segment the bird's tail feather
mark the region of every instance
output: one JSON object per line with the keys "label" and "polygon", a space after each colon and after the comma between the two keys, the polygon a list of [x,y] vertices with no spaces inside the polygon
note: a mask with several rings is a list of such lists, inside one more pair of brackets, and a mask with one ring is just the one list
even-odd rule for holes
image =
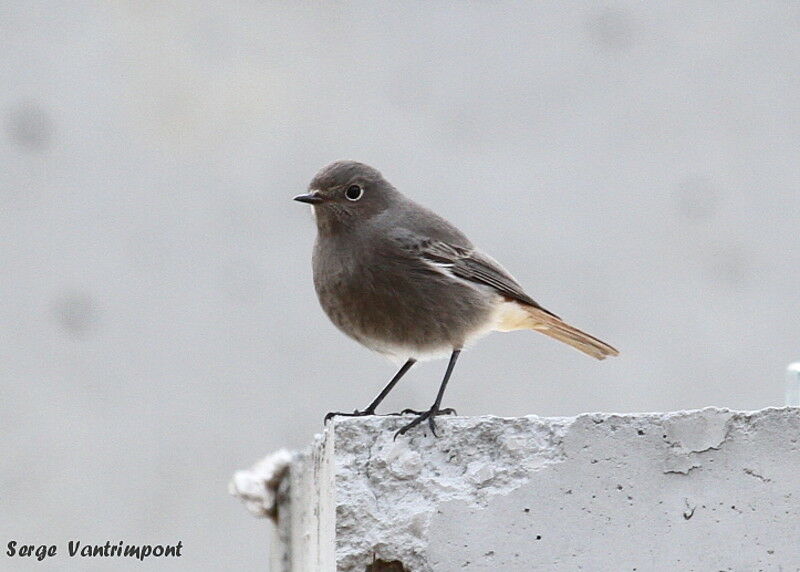
{"label": "bird's tail feather", "polygon": [[510,302],[516,308],[509,308],[501,318],[501,330],[530,329],[540,332],[548,336],[565,343],[590,356],[600,360],[604,359],[609,356],[615,356],[619,354],[618,350],[606,343],[568,324],[559,318],[539,308],[515,302]]}

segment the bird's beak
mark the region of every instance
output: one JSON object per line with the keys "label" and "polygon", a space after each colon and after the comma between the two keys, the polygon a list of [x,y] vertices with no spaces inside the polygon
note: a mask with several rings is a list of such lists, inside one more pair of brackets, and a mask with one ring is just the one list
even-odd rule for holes
{"label": "bird's beak", "polygon": [[306,194],[295,196],[293,200],[314,205],[314,204],[318,204],[324,201],[324,199],[318,191],[313,191]]}

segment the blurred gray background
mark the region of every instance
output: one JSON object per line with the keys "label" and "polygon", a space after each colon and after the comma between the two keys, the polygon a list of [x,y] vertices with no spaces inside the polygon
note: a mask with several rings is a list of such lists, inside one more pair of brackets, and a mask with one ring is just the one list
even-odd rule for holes
{"label": "blurred gray background", "polygon": [[[365,406],[394,372],[395,367],[335,331],[318,306],[311,282],[310,255],[315,232],[309,208],[291,201],[326,162],[347,157],[375,165],[402,191],[450,219],[508,268],[540,303],[621,349],[621,357],[600,363],[530,331],[490,336],[462,357],[444,403],[467,415],[568,415],[597,410],[626,412],[719,406],[748,409],[783,404],[783,368],[800,357],[800,11],[797,3],[433,3],[109,2],[5,2],[0,5],[0,522],[1,569],[86,569],[265,570],[268,523],[252,519],[225,490],[230,475],[280,446],[303,447],[322,426],[324,412]],[[11,540],[28,543],[104,542],[185,543],[180,561],[71,561],[63,555],[44,565],[5,558],[5,544]],[[440,360],[416,368],[389,398],[385,410],[429,406],[446,364]]]}

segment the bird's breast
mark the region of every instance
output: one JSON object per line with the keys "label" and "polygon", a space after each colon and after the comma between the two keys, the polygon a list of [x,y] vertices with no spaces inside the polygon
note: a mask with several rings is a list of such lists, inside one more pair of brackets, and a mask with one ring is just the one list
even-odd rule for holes
{"label": "bird's breast", "polygon": [[479,331],[488,331],[493,321],[495,296],[484,289],[454,280],[422,263],[400,256],[384,256],[378,248],[359,255],[326,245],[315,247],[314,264],[314,284],[322,308],[338,328],[364,345],[382,353],[407,357],[437,356],[464,345]]}

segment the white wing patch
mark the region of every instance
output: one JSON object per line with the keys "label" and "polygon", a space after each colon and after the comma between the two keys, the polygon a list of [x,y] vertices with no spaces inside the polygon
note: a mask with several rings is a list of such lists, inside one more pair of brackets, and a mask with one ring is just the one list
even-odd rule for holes
{"label": "white wing patch", "polygon": [[453,263],[436,261],[426,258],[421,259],[430,267],[452,280],[459,283],[481,291],[487,292],[496,293],[496,290],[490,286],[470,280],[465,279],[455,274],[451,269],[456,265]]}

